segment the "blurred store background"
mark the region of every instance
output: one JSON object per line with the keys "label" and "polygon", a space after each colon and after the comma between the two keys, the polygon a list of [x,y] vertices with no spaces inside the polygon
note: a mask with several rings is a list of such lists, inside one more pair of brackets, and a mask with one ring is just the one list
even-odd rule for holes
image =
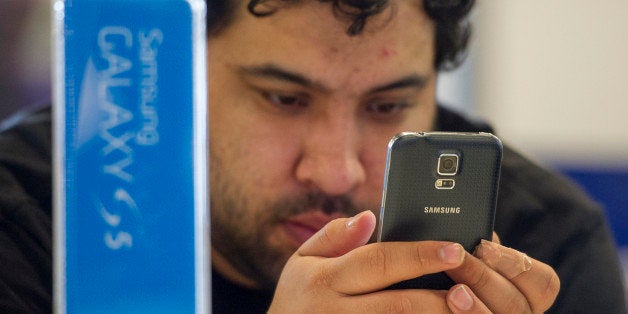
{"label": "blurred store background", "polygon": [[[441,75],[439,87],[439,99],[459,110],[492,122],[501,138],[532,158],[573,178],[604,207],[624,264],[624,274],[628,283],[628,175],[628,50],[628,0],[589,1],[585,0],[517,1],[479,0],[473,14],[474,32],[469,58],[461,68],[454,72]],[[50,0],[0,0],[0,120],[21,107],[40,104],[50,99]]]}
{"label": "blurred store background", "polygon": [[27,106],[35,106],[50,101],[50,15],[49,10],[51,2],[47,0],[0,0],[0,120],[18,109]]}

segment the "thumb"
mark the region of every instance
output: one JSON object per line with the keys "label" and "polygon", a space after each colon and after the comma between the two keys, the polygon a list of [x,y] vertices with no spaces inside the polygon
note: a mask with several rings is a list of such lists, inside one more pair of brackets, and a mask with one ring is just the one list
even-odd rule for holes
{"label": "thumb", "polygon": [[376,219],[374,215],[371,211],[363,211],[355,216],[348,218],[339,218],[332,221],[327,224],[304,243],[301,246],[296,253],[297,255],[306,256],[337,257],[367,243],[375,229]]}

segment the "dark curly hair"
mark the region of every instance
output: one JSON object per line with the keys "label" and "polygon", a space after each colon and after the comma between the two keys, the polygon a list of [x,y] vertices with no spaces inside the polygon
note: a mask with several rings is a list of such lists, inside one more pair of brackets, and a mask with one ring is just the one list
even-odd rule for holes
{"label": "dark curly hair", "polygon": [[[435,68],[441,70],[448,70],[457,67],[464,59],[471,31],[471,27],[467,17],[473,6],[475,0],[423,0],[424,9],[428,15],[434,22],[436,30],[435,48],[436,46]],[[351,19],[352,23],[347,30],[348,35],[358,35],[363,29],[369,17],[379,13],[388,6],[389,0],[317,0],[323,2],[331,2],[336,13]],[[207,22],[208,35],[212,36],[218,33],[231,22],[234,14],[235,4],[233,0],[206,0],[208,9]],[[251,14],[260,17],[271,15],[283,5],[288,5],[300,2],[300,0],[248,0],[248,9]]]}

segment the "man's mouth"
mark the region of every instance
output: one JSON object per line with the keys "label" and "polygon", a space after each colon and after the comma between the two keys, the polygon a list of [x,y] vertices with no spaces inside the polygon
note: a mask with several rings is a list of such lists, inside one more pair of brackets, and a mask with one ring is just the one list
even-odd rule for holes
{"label": "man's mouth", "polygon": [[329,222],[337,218],[344,217],[344,215],[338,213],[331,215],[326,214],[321,211],[312,211],[293,216],[282,222],[283,229],[286,234],[297,247],[300,246]]}

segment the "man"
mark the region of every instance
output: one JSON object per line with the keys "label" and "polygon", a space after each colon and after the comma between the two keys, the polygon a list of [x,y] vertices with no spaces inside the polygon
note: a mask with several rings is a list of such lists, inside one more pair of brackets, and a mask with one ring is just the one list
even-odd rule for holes
{"label": "man", "polygon": [[[495,230],[503,243],[483,242],[472,256],[453,243],[432,241],[399,243],[370,243],[381,196],[387,141],[399,131],[453,130],[464,131],[489,131],[435,105],[436,70],[456,63],[466,41],[464,18],[472,2],[399,0],[383,1],[219,1],[209,1],[208,20],[212,235],[213,312],[422,312],[486,313],[491,312],[625,312],[617,259],[600,211],[565,181],[535,166],[506,147]],[[0,308],[13,311],[50,310],[50,198],[49,121],[44,110],[0,136],[0,224],[0,292]],[[412,290],[384,290],[387,286],[403,280],[444,270],[457,284],[448,291]]]}
{"label": "man", "polygon": [[[362,5],[373,13],[361,24],[362,10],[345,2],[296,1],[271,1],[251,4],[236,2],[230,9],[231,20],[210,27],[209,68],[212,205],[212,251],[214,268],[223,283],[231,282],[258,291],[272,289],[282,273],[271,309],[289,309],[293,305],[325,311],[383,309],[407,306],[416,310],[448,308],[457,311],[450,301],[462,290],[454,288],[448,294],[430,299],[421,293],[406,295],[401,292],[375,292],[399,280],[421,275],[428,270],[407,266],[411,262],[398,257],[408,250],[421,252],[430,265],[444,271],[446,267],[428,258],[431,251],[416,243],[395,246],[382,244],[361,246],[371,234],[373,222],[369,215],[358,216],[354,229],[344,230],[345,220],[335,221],[307,242],[308,237],[334,218],[352,216],[359,210],[369,209],[374,212],[379,207],[387,142],[397,132],[439,129],[477,131],[472,125],[437,109],[435,98],[436,69],[448,61],[456,61],[456,48],[464,45],[464,23],[459,21],[468,11],[471,3],[423,1],[391,1],[380,6],[374,1]],[[552,186],[545,181],[548,176],[507,149],[496,228],[504,243],[574,272],[574,265],[565,266],[554,250],[571,250],[580,231],[564,229],[572,237],[553,240],[541,238],[540,230],[556,230],[553,219],[572,214],[572,206],[579,206],[578,222],[592,213],[578,197],[555,189],[544,200],[536,188]],[[518,312],[513,309],[544,311],[553,297],[552,273],[535,259],[530,270],[509,282],[501,282],[505,278],[483,268],[470,269],[467,263],[475,260],[468,255],[462,267],[447,273],[472,287],[463,291],[480,295],[476,309],[485,306],[496,312]],[[563,289],[568,293],[559,297],[556,310],[582,310],[564,302],[578,293],[563,280]],[[605,244],[602,250],[617,274],[607,232],[603,228],[595,231]],[[485,272],[486,289],[473,285],[472,272]],[[213,301],[217,303],[239,304],[220,292],[220,287]],[[387,276],[380,276],[379,262],[387,262]],[[518,281],[527,276],[541,278],[537,283]],[[295,254],[284,269],[284,262],[296,250]],[[356,25],[363,25],[364,29],[354,34]],[[614,289],[621,292],[621,285],[615,280]]]}

